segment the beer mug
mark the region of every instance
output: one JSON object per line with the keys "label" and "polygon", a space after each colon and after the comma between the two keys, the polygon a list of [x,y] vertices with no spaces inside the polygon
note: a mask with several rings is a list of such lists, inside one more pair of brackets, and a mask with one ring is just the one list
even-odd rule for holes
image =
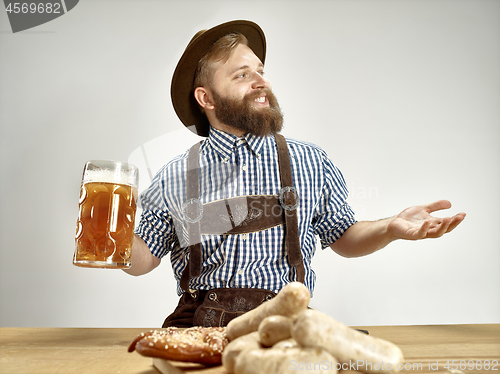
{"label": "beer mug", "polygon": [[134,232],[138,179],[138,170],[135,166],[120,162],[99,160],[87,162],[84,168],[79,203],[79,215],[77,223],[73,264],[80,267],[124,269],[131,267],[131,255]]}

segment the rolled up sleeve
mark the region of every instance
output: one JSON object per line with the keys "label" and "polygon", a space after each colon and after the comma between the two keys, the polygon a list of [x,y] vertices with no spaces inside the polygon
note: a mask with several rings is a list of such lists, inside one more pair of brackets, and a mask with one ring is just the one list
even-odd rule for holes
{"label": "rolled up sleeve", "polygon": [[143,209],[139,223],[134,232],[145,241],[154,256],[161,258],[165,256],[171,249],[177,239],[172,218],[166,205],[164,197],[164,190],[162,180],[159,175],[152,181],[151,186],[140,195],[140,203]]}
{"label": "rolled up sleeve", "polygon": [[324,179],[321,197],[317,206],[313,225],[315,234],[319,236],[322,248],[325,248],[340,238],[346,230],[356,222],[355,213],[347,202],[348,190],[343,176],[340,170],[325,156],[323,160],[324,169]]}

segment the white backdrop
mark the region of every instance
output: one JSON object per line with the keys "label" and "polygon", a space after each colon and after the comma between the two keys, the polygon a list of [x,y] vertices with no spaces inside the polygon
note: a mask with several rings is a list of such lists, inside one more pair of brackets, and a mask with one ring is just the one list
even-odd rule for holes
{"label": "white backdrop", "polygon": [[[148,152],[152,169],[156,169],[197,140],[175,117],[168,90],[173,69],[194,32],[232,19],[249,19],[259,23],[266,33],[268,45],[266,71],[285,114],[284,135],[312,142],[324,148],[344,174],[351,191],[350,200],[359,220],[385,218],[413,205],[445,198],[454,203],[447,215],[464,211],[469,215],[456,231],[440,239],[417,242],[396,242],[374,255],[348,260],[328,250],[318,250],[313,265],[319,279],[311,305],[350,325],[500,323],[500,245],[499,241],[500,141],[500,2],[484,0],[384,1],[375,0],[325,1],[138,1],[84,0],[64,16],[33,29],[12,34],[5,11],[0,14],[0,143],[1,147],[0,286],[0,326],[123,327],[158,327],[178,302],[168,257],[150,274],[134,278],[118,270],[83,269],[72,266],[79,186],[83,164],[90,159],[140,160],[142,150]],[[141,173],[141,190],[147,186],[148,174]]]}

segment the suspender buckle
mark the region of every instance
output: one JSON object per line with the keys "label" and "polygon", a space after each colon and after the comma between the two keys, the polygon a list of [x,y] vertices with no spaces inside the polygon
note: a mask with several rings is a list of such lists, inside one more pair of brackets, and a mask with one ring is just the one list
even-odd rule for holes
{"label": "suspender buckle", "polygon": [[[203,206],[199,199],[192,198],[185,201],[182,205],[182,210],[186,221],[192,224],[198,222],[202,219],[203,215]],[[198,207],[198,216],[194,218],[191,218],[191,215],[187,213],[187,209],[191,204],[196,204]]]}
{"label": "suspender buckle", "polygon": [[[288,211],[292,211],[296,209],[298,207],[299,203],[299,196],[297,191],[295,187],[287,186],[282,188],[281,189],[279,193],[279,201],[282,208]],[[287,196],[286,198],[284,193],[290,193],[290,192],[294,194],[294,199],[291,199]],[[291,202],[295,201],[295,204],[291,205],[287,205],[285,202],[285,197],[286,199],[287,202],[291,201]]]}
{"label": "suspender buckle", "polygon": [[197,299],[199,295],[199,291],[198,290],[190,289],[188,291],[191,297],[195,300]]}

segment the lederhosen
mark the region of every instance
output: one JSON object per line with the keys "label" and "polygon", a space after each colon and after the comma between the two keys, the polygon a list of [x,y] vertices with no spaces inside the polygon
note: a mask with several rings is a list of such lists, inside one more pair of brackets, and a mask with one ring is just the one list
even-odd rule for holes
{"label": "lederhosen", "polygon": [[[199,199],[199,151],[201,143],[195,144],[190,150],[188,157],[188,165],[186,189],[186,202],[183,206],[189,241],[189,261],[181,276],[180,285],[184,292],[175,311],[165,319],[162,327],[225,326],[232,319],[258,306],[262,303],[274,297],[275,293],[268,290],[248,288],[220,288],[209,290],[189,290],[189,280],[200,275],[202,266],[201,234],[244,234],[258,231],[284,224],[287,256],[289,264],[296,269],[296,281],[304,282],[304,266],[300,248],[297,214],[298,196],[293,184],[290,159],[285,138],[281,134],[275,135],[278,154],[281,188],[279,195],[260,195],[242,196],[220,200],[202,205]],[[272,214],[263,214],[264,211],[268,211],[270,206]],[[228,222],[232,228],[227,230]]]}

